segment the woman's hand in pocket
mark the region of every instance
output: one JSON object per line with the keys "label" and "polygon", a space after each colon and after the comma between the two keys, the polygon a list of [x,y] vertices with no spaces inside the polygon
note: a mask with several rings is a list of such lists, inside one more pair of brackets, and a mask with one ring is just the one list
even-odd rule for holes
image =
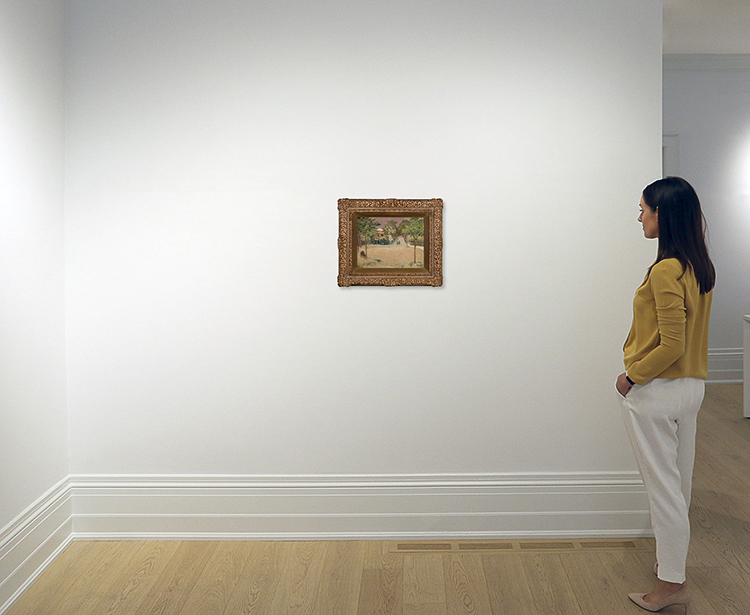
{"label": "woman's hand in pocket", "polygon": [[624,397],[628,394],[633,385],[627,380],[627,375],[624,371],[623,373],[619,375],[616,381],[616,388],[620,395]]}

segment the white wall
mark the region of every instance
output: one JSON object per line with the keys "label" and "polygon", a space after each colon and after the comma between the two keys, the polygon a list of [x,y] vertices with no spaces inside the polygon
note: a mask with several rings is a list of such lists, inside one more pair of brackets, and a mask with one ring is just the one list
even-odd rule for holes
{"label": "white wall", "polygon": [[[71,461],[73,475],[195,474],[288,475],[636,471],[612,389],[630,320],[632,296],[655,252],[636,222],[640,190],[659,175],[661,120],[661,9],[658,1],[498,2],[481,1],[247,2],[71,0],[68,15],[67,239]],[[444,198],[444,288],[337,288],[337,199],[342,198]]]}
{"label": "white wall", "polygon": [[680,173],[694,185],[700,197],[708,221],[711,253],[717,269],[717,284],[714,295],[709,343],[716,365],[715,378],[742,380],[742,315],[750,313],[750,203],[750,56],[672,56],[666,58],[664,74],[664,133],[678,136]]}
{"label": "white wall", "polygon": [[63,48],[64,2],[40,0],[0,0],[0,538],[4,537],[2,529],[68,475],[64,337],[64,270],[63,229],[64,211]]}
{"label": "white wall", "polygon": [[4,611],[70,539],[72,509],[67,491],[69,473],[66,405],[64,261],[64,32],[64,2],[43,0],[0,0],[0,614]]}

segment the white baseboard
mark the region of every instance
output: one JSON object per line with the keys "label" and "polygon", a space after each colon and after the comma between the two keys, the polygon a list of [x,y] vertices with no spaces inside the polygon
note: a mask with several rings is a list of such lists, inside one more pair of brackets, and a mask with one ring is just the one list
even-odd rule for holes
{"label": "white baseboard", "polygon": [[36,579],[67,545],[72,539],[72,506],[70,496],[69,482],[67,478],[51,489],[7,526],[0,531],[0,613],[4,613],[13,603]]}
{"label": "white baseboard", "polygon": [[73,533],[77,539],[242,539],[247,540],[476,538],[503,537],[644,536],[650,533],[649,511],[644,488],[637,473],[607,473],[571,474],[517,475],[252,476],[71,476],[71,489],[75,504]]}
{"label": "white baseboard", "polygon": [[613,472],[609,473],[583,473],[443,475],[219,476],[192,475],[143,476],[79,475],[63,480],[0,532],[0,614],[5,612],[72,540],[174,539],[194,540],[470,539],[475,538],[638,537],[652,535],[645,489],[637,472]]}
{"label": "white baseboard", "polygon": [[707,383],[714,384],[742,383],[744,378],[743,365],[743,348],[721,348],[719,349],[709,349],[708,354],[708,378]]}

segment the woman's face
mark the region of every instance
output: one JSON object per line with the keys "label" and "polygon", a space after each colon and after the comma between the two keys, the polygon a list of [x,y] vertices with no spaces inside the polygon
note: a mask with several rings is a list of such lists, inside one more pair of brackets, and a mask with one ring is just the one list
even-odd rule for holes
{"label": "woman's face", "polygon": [[641,211],[637,221],[642,222],[643,231],[646,238],[651,239],[658,238],[659,233],[658,222],[658,211],[651,209],[641,196],[640,205]]}

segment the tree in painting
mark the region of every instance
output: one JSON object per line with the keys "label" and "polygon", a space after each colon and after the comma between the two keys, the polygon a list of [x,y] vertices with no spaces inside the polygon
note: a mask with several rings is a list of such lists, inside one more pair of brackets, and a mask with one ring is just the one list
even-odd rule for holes
{"label": "tree in painting", "polygon": [[398,225],[394,219],[390,219],[385,226],[384,229],[390,243],[398,234]]}
{"label": "tree in painting", "polygon": [[360,245],[364,245],[364,253],[367,257],[367,247],[368,243],[376,234],[378,226],[376,221],[370,217],[358,217],[357,222],[358,238]]}
{"label": "tree in painting", "polygon": [[397,230],[397,235],[403,236],[406,241],[407,237],[407,229],[409,225],[410,221],[403,218],[399,224],[398,223]]}
{"label": "tree in painting", "polygon": [[404,228],[404,234],[411,238],[412,243],[414,247],[414,262],[417,262],[417,246],[418,240],[424,238],[424,218],[412,217],[406,224]]}

